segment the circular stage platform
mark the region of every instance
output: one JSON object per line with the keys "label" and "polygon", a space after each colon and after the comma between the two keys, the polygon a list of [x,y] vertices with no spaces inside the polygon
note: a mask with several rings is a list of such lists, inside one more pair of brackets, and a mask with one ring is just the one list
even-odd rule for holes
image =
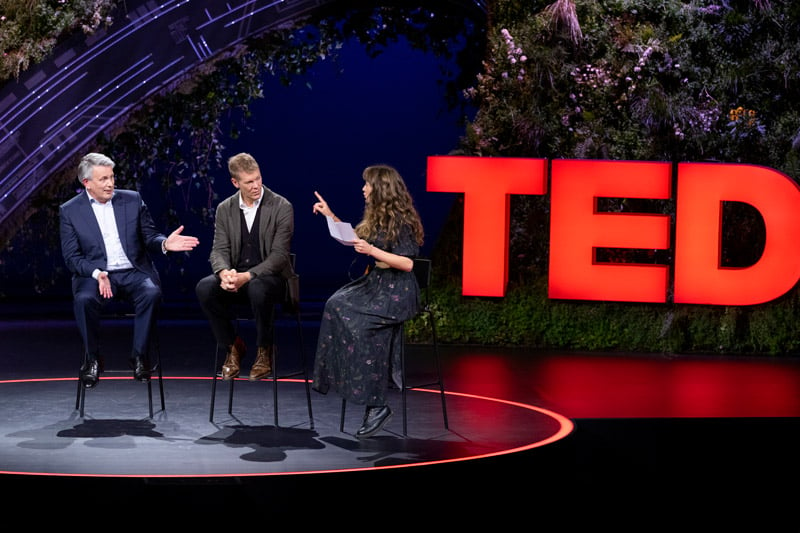
{"label": "circular stage platform", "polygon": [[303,381],[281,380],[278,384],[279,426],[274,425],[272,382],[236,382],[232,415],[227,412],[228,385],[218,382],[214,422],[209,421],[211,380],[199,377],[164,377],[165,411],[160,410],[158,380],[152,382],[154,417],[148,417],[147,387],[129,378],[105,378],[86,394],[84,418],[75,410],[76,378],[0,380],[4,400],[0,409],[0,472],[5,474],[95,477],[169,478],[267,476],[403,468],[442,463],[466,461],[527,450],[560,440],[573,430],[573,423],[562,415],[531,405],[455,392],[446,393],[449,428],[444,427],[439,391],[415,390],[408,392],[407,435],[403,435],[399,392],[391,390],[390,403],[395,415],[383,431],[369,439],[360,440],[354,437],[364,411],[362,407],[348,406],[343,433],[340,429],[340,397],[311,392],[314,425],[309,420]]}

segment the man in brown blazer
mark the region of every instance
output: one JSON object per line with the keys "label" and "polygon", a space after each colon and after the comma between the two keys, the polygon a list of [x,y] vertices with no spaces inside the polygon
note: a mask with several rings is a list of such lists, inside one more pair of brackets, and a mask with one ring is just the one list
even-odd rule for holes
{"label": "man in brown blazer", "polygon": [[294,228],[293,207],[289,201],[264,186],[258,164],[252,155],[241,153],[229,158],[228,167],[233,185],[239,190],[220,203],[216,211],[214,239],[210,259],[213,274],[201,279],[196,286],[196,293],[201,307],[208,319],[218,345],[226,350],[226,359],[222,368],[222,379],[229,380],[239,376],[241,363],[246,351],[244,343],[236,336],[231,309],[235,303],[248,305],[252,311],[256,326],[257,356],[250,373],[249,380],[260,380],[271,373],[274,305],[283,300],[287,279],[294,275],[290,259],[290,246]]}

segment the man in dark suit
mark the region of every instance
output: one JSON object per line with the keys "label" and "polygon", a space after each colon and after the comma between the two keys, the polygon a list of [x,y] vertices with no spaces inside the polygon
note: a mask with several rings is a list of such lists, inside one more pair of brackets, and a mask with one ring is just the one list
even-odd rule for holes
{"label": "man in dark suit", "polygon": [[136,191],[114,190],[114,162],[104,154],[90,153],[82,158],[78,167],[78,179],[86,190],[60,206],[60,229],[62,252],[67,267],[73,275],[74,312],[86,352],[85,362],[81,370],[81,380],[88,389],[97,384],[102,366],[99,352],[100,312],[104,301],[116,297],[130,300],[134,306],[134,336],[131,360],[135,379],[146,382],[150,376],[150,366],[147,357],[150,334],[161,298],[160,280],[149,254],[191,250],[199,243],[196,238],[182,235],[183,225],[167,237],[158,231],[141,196]]}
{"label": "man in dark suit", "polygon": [[237,302],[250,306],[256,325],[257,356],[248,378],[255,381],[267,376],[271,371],[271,353],[273,342],[273,327],[274,305],[282,300],[286,289],[286,280],[294,275],[290,258],[290,246],[294,228],[293,208],[290,202],[263,185],[259,165],[250,154],[242,153],[229,158],[228,165],[232,183],[238,191],[219,204],[216,211],[214,239],[210,259],[213,274],[201,279],[195,288],[201,307],[208,318],[218,346],[227,351],[221,377],[226,381],[237,377],[246,348],[241,339],[236,337],[231,314],[231,306]]}

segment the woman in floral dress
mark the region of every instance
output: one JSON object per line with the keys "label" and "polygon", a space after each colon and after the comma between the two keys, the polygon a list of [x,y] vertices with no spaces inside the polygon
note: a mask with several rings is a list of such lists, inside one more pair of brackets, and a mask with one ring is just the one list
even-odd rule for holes
{"label": "woman in floral dress", "polygon": [[[355,252],[370,256],[376,263],[365,275],[347,284],[334,293],[326,303],[322,317],[314,369],[314,389],[324,394],[333,389],[347,401],[366,406],[363,424],[355,434],[360,438],[367,438],[381,430],[391,417],[391,410],[385,400],[390,377],[399,367],[399,337],[402,323],[416,315],[419,305],[419,289],[413,270],[413,259],[418,253],[424,234],[420,219],[403,179],[394,168],[384,165],[366,167],[363,173],[365,207],[363,219],[354,229],[358,238],[354,243]],[[338,220],[322,197],[316,193],[318,200],[312,211]]]}

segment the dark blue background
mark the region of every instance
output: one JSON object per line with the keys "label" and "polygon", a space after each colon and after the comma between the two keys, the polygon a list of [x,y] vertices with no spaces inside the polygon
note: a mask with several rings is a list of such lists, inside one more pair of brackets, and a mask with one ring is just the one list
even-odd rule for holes
{"label": "dark blue background", "polygon": [[[355,225],[363,214],[362,169],[374,163],[390,164],[398,169],[409,187],[426,229],[426,240],[422,255],[430,255],[455,195],[426,192],[426,156],[446,154],[455,149],[463,132],[462,109],[449,109],[440,67],[445,60],[429,54],[413,50],[402,39],[376,58],[369,57],[359,42],[348,43],[336,59],[320,61],[303,78],[297,79],[288,87],[273,78],[266,80],[265,98],[254,103],[250,131],[228,146],[228,153],[249,152],[259,161],[265,184],[291,201],[295,208],[295,237],[293,243],[306,297],[323,296],[348,280],[348,270],[354,257],[352,248],[341,245],[328,236],[324,217],[312,215],[315,190],[319,191],[339,217]],[[232,186],[222,185],[218,191],[224,196],[235,191]],[[207,253],[203,247],[192,255]]]}
{"label": "dark blue background", "polygon": [[[356,41],[345,44],[336,57],[319,61],[304,75],[294,79],[288,87],[275,77],[265,78],[264,98],[253,102],[247,130],[237,139],[225,139],[225,158],[245,150],[259,161],[266,186],[292,201],[295,209],[295,234],[293,242],[304,301],[323,300],[367,265],[364,256],[353,266],[354,251],[329,237],[325,218],[311,213],[317,189],[339,217],[355,225],[363,214],[362,171],[368,164],[385,163],[396,167],[407,182],[426,228],[426,241],[421,255],[430,256],[456,195],[426,192],[426,161],[428,156],[446,154],[457,148],[462,135],[464,108],[450,108],[442,70],[458,72],[453,61],[413,49],[402,39],[374,58]],[[33,259],[10,248],[0,258],[3,277],[2,299],[32,305],[49,299],[71,303],[70,282],[59,251],[40,248]],[[210,272],[208,259],[213,239],[213,225],[186,217],[186,234],[199,236],[202,245],[183,257],[155,258],[163,279],[165,306],[196,307],[195,283]],[[161,230],[166,233],[175,229],[174,221],[166,222],[166,202],[159,182],[146,185],[141,191]],[[226,167],[215,170],[216,191],[222,199],[234,193]],[[120,173],[133,161],[117,161]],[[49,279],[53,275],[52,285],[36,280]]]}

